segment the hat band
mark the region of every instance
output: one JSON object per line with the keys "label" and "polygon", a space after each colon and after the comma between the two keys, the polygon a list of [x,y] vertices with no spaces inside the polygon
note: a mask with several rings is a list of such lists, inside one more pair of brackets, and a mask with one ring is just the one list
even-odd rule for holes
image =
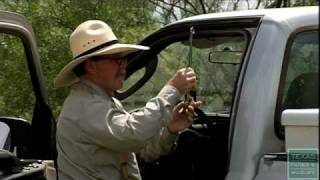
{"label": "hat band", "polygon": [[104,48],[108,46],[110,46],[119,42],[118,40],[113,40],[108,42],[107,42],[95,47],[84,52],[75,57],[74,59],[76,59],[82,56],[84,56],[88,54],[92,53],[100,49]]}

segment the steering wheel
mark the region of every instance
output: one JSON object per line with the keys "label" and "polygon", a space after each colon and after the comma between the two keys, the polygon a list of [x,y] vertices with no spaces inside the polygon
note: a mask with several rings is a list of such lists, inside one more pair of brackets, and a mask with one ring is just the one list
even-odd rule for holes
{"label": "steering wheel", "polygon": [[197,122],[202,121],[203,123],[207,123],[208,121],[207,115],[199,108],[195,108],[194,111],[194,115],[193,119],[194,117],[194,122]]}
{"label": "steering wheel", "polygon": [[[193,126],[196,126],[200,124],[209,124],[209,121],[207,116],[204,112],[204,111],[199,108],[194,108],[194,109],[193,125],[192,125],[194,128],[192,129],[198,129],[195,127]],[[143,108],[135,108],[137,109],[133,109],[128,112],[131,113],[141,110]]]}
{"label": "steering wheel", "polygon": [[195,108],[194,111],[193,123],[191,127],[184,130],[184,132],[183,130],[179,136],[179,140],[180,142],[185,141],[185,138],[188,142],[191,139],[205,138],[206,136],[198,132],[200,130],[207,129],[209,125],[209,121],[207,115],[199,108]]}

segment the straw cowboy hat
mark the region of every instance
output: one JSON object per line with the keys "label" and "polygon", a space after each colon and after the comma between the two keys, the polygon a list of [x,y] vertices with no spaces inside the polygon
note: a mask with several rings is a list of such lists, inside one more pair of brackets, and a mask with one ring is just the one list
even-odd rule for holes
{"label": "straw cowboy hat", "polygon": [[56,78],[54,83],[56,87],[62,87],[71,85],[79,81],[79,77],[71,70],[84,61],[89,59],[91,57],[95,56],[112,54],[116,54],[120,53],[124,56],[130,53],[135,52],[141,50],[148,50],[149,47],[139,45],[127,44],[123,44],[119,43],[117,38],[112,31],[112,30],[107,24],[102,21],[98,20],[88,20],[78,26],[70,36],[70,47],[72,52],[73,58],[59,73]]}

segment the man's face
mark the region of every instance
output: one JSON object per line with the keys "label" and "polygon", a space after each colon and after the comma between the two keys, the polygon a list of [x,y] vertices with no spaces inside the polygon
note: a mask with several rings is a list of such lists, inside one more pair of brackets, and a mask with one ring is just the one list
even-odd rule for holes
{"label": "man's face", "polygon": [[91,60],[90,63],[92,63],[92,78],[91,80],[104,90],[110,95],[112,95],[114,91],[121,89],[123,85],[126,72],[127,62],[128,61],[124,58],[119,56],[112,55],[108,55],[108,56],[99,57],[99,59],[97,60]]}

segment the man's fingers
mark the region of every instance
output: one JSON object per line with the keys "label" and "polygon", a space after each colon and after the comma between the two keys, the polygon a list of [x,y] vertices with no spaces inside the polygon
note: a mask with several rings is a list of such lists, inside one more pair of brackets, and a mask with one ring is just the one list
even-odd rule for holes
{"label": "man's fingers", "polygon": [[196,83],[196,77],[194,76],[190,77],[187,77],[186,79],[188,83]]}
{"label": "man's fingers", "polygon": [[193,121],[193,117],[194,111],[193,107],[189,105],[188,107],[188,111],[186,112],[187,114],[187,118],[189,122],[192,122]]}
{"label": "man's fingers", "polygon": [[185,103],[183,102],[181,102],[177,104],[175,108],[178,110],[182,109],[185,105]]}
{"label": "man's fingers", "polygon": [[189,105],[184,109],[183,113],[184,119],[186,119],[190,122],[194,121],[193,120],[194,109],[193,108],[191,105]]}
{"label": "man's fingers", "polygon": [[187,68],[183,68],[179,70],[178,71],[186,73],[189,72],[194,72],[192,68],[190,67],[185,67]]}
{"label": "man's fingers", "polygon": [[202,102],[200,101],[195,101],[197,102],[193,101],[189,104],[194,108],[199,108],[201,106]]}
{"label": "man's fingers", "polygon": [[189,111],[192,115],[194,112],[194,107],[192,105],[188,105],[188,113]]}
{"label": "man's fingers", "polygon": [[195,72],[192,70],[188,71],[185,71],[185,75],[188,77],[194,77],[195,76]]}
{"label": "man's fingers", "polygon": [[178,113],[181,114],[186,112],[184,111],[188,111],[188,105],[184,102],[183,101],[181,102],[178,104],[177,104],[175,108]]}
{"label": "man's fingers", "polygon": [[193,117],[192,116],[188,116],[187,120],[190,122],[193,122]]}

